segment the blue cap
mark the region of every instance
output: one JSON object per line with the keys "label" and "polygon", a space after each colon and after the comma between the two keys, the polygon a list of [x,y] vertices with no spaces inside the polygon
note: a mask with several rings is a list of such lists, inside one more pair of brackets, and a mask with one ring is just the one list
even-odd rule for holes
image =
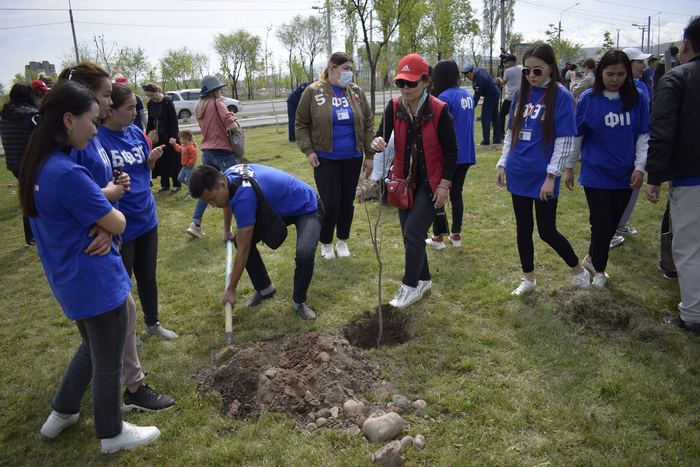
{"label": "blue cap", "polygon": [[467,65],[464,67],[462,72],[465,74],[467,74],[473,72],[475,67],[474,66],[474,65],[469,64],[471,65]]}
{"label": "blue cap", "polygon": [[203,96],[210,92],[225,86],[216,76],[208,75],[203,77],[201,84],[200,94]]}

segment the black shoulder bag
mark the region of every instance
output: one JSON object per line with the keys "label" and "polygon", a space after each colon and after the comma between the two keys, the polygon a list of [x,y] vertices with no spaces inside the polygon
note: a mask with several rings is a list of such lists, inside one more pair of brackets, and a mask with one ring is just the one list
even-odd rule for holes
{"label": "black shoulder bag", "polygon": [[258,204],[256,212],[256,220],[253,235],[253,243],[262,242],[273,250],[278,248],[283,243],[287,236],[287,227],[284,221],[278,213],[270,206],[255,179],[249,175],[247,166],[244,166],[241,175],[230,187],[229,192],[230,192],[229,199],[232,199],[238,189],[244,181],[248,181],[255,191]]}

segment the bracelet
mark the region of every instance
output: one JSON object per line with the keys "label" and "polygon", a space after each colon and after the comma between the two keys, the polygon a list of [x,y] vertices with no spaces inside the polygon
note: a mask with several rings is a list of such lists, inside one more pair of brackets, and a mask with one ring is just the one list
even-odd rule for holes
{"label": "bracelet", "polygon": [[450,190],[447,188],[442,186],[438,186],[437,189],[439,189]]}

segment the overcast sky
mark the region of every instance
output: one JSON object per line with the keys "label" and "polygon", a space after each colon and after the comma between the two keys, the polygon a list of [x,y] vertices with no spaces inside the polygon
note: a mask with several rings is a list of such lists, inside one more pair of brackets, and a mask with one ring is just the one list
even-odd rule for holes
{"label": "overcast sky", "polygon": [[[219,65],[211,46],[214,35],[241,28],[261,37],[264,48],[267,34],[268,49],[275,54],[274,63],[283,64],[285,53],[275,38],[277,27],[297,14],[307,15],[320,13],[310,7],[324,3],[319,0],[158,0],[141,1],[71,0],[78,42],[91,42],[94,34],[103,35],[108,43],[117,42],[119,46],[142,47],[153,65],[169,49],[187,46],[191,50],[208,54],[210,72],[218,71]],[[610,31],[615,39],[620,28],[620,46],[640,46],[642,31],[632,23],[646,23],[648,16],[652,16],[652,43],[656,42],[658,33],[661,42],[678,41],[691,16],[700,13],[700,0],[581,0],[578,5],[561,14],[562,10],[578,2],[550,0],[516,0],[515,31],[522,32],[526,40],[543,38],[548,24],[562,20],[562,36],[588,46],[601,46],[604,31]],[[63,56],[72,52],[72,39],[67,9],[69,0],[0,0],[0,72],[0,82],[8,85],[15,73],[22,72],[29,61],[49,60],[58,67]],[[343,45],[344,33],[341,24],[335,24],[333,30],[333,45],[336,50]],[[472,2],[474,9],[480,9],[483,2],[477,0]]]}

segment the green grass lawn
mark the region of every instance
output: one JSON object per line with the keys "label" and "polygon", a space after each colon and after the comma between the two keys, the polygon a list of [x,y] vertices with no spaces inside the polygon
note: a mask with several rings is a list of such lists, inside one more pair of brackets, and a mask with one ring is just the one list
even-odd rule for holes
{"label": "green grass lawn", "polygon": [[[498,152],[479,148],[478,164],[469,171],[464,191],[465,211],[462,247],[428,252],[434,283],[431,294],[404,312],[415,317],[415,339],[401,346],[366,352],[403,394],[427,400],[430,419],[410,414],[411,434],[424,433],[428,445],[423,451],[411,447],[405,454],[412,465],[688,465],[700,463],[700,339],[657,324],[662,314],[675,312],[679,296],[676,282],[662,281],[657,271],[659,226],[663,208],[641,198],[631,221],[641,234],[610,253],[608,291],[573,291],[568,268],[548,246],[536,239],[537,292],[522,299],[509,296],[521,278],[510,195],[493,185]],[[207,238],[194,241],[184,234],[195,205],[183,195],[156,195],[160,227],[158,272],[161,322],[181,335],[171,343],[148,337],[139,353],[150,385],[177,398],[175,410],[152,414],[128,413],[124,420],[138,424],[154,424],[163,431],[160,440],[144,448],[110,456],[101,456],[93,432],[90,396],[85,398],[80,422],[52,442],[40,438],[39,429],[50,410],[49,401],[80,339],[74,325],[65,318],[47,285],[35,248],[24,248],[15,181],[4,167],[0,170],[0,339],[2,387],[0,394],[0,464],[73,465],[101,463],[143,465],[364,465],[379,446],[323,428],[304,436],[286,416],[267,412],[244,421],[222,417],[219,397],[198,394],[192,375],[210,362],[210,350],[222,347],[224,320],[220,301],[224,283],[225,253],[221,239],[222,211],[208,209],[203,223]],[[234,311],[234,334],[238,343],[315,330],[338,332],[346,323],[376,306],[376,267],[363,206],[357,203],[350,247],[354,257],[327,262],[318,258],[308,301],[320,317],[312,323],[295,318],[290,306],[295,231],[279,251],[262,250],[278,294],[255,310],[238,305]],[[288,171],[313,185],[312,170],[296,146],[286,142],[286,126],[247,130],[247,157]],[[383,296],[387,302],[398,288],[403,270],[403,251],[396,211],[386,209],[382,218],[384,271]],[[588,239],[588,212],[581,187],[571,193],[563,189],[559,207],[559,226],[580,256],[586,252]],[[241,303],[253,290],[246,275],[238,291]]]}

